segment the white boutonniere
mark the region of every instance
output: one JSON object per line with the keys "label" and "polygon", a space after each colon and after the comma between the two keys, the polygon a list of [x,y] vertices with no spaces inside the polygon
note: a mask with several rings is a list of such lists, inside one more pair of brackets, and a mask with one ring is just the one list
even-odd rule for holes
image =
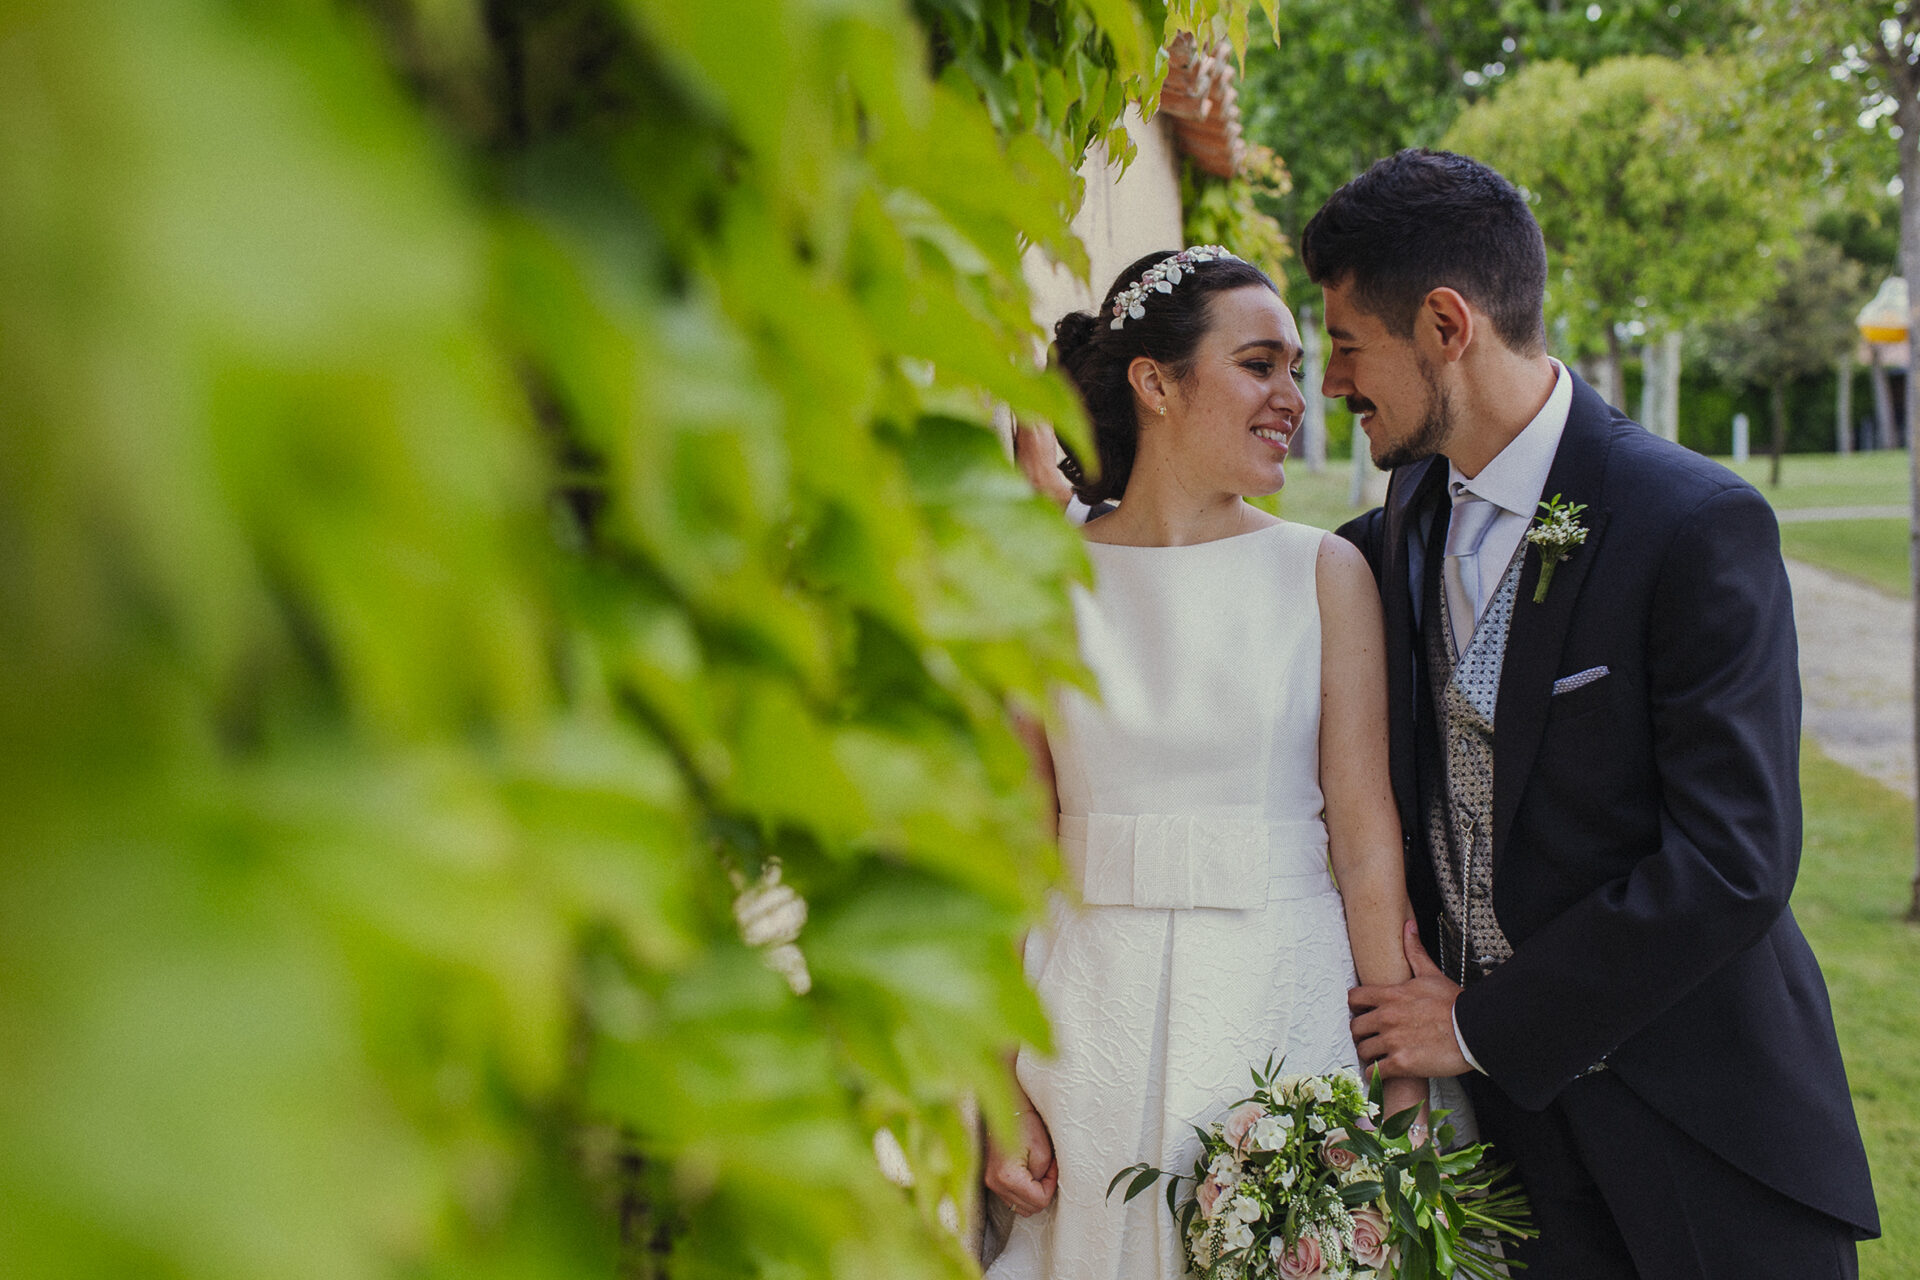
{"label": "white boutonniere", "polygon": [[1544,603],[1556,566],[1587,539],[1588,529],[1576,519],[1586,509],[1586,504],[1565,504],[1557,493],[1553,498],[1539,503],[1541,511],[1525,535],[1528,542],[1540,549],[1541,570],[1532,600],[1536,604]]}

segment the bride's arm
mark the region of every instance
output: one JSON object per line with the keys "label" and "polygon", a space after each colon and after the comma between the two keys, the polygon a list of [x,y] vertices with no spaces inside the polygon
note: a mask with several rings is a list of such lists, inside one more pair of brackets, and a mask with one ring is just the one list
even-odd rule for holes
{"label": "bride's arm", "polygon": [[[1016,1147],[1002,1149],[989,1133],[983,1171],[984,1184],[1023,1217],[1039,1212],[1052,1201],[1058,1179],[1049,1130],[1016,1078],[1012,1085],[1016,1101]],[[1012,715],[1014,729],[1029,752],[1034,770],[1052,798],[1050,822],[1056,836],[1058,823],[1058,794],[1052,758],[1044,727],[1037,718],[1017,710]],[[1009,1076],[1013,1075],[1013,1056],[1008,1057]]]}
{"label": "bride's arm", "polygon": [[[1413,917],[1406,888],[1401,829],[1389,779],[1387,681],[1382,613],[1375,581],[1361,553],[1342,538],[1328,534],[1319,550],[1316,581],[1322,628],[1320,772],[1332,866],[1344,903],[1350,944],[1359,981],[1366,986],[1397,984],[1412,977],[1403,946],[1403,927]],[[1385,1107],[1389,1114],[1425,1100],[1426,1080],[1389,1080]]]}

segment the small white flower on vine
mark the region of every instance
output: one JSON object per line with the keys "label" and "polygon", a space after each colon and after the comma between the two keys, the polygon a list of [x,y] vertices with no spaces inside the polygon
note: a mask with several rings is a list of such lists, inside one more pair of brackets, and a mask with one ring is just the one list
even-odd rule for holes
{"label": "small white flower on vine", "polygon": [[805,995],[811,988],[811,980],[804,956],[795,943],[809,915],[806,901],[793,888],[782,883],[782,871],[778,860],[769,860],[759,880],[750,885],[737,870],[730,875],[737,892],[732,911],[744,942],[750,947],[763,950],[767,964],[784,977],[795,994]]}

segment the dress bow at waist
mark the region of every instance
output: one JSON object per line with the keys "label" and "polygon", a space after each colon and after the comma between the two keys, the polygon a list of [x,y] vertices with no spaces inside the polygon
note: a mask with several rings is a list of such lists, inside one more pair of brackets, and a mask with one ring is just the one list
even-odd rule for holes
{"label": "dress bow at waist", "polygon": [[[1271,822],[1261,819],[1182,814],[1105,814],[1061,815],[1059,843],[1070,883],[1080,889],[1086,905],[1115,905],[1154,909],[1216,908],[1241,910],[1265,907],[1270,895],[1281,898],[1306,897],[1332,889],[1325,861],[1326,832],[1320,820]],[[1296,851],[1292,858],[1278,857],[1284,851]]]}

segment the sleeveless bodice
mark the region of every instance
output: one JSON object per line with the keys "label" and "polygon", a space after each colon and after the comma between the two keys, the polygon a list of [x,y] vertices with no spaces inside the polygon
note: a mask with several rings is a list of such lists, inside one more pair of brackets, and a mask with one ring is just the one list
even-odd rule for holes
{"label": "sleeveless bodice", "polygon": [[1098,684],[1098,700],[1074,690],[1060,698],[1054,752],[1062,818],[1062,849],[1072,878],[1091,904],[1228,908],[1264,905],[1268,878],[1312,877],[1324,869],[1325,836],[1317,768],[1321,639],[1315,573],[1322,530],[1284,523],[1232,538],[1184,547],[1090,546],[1098,586],[1074,599],[1082,653]]}

